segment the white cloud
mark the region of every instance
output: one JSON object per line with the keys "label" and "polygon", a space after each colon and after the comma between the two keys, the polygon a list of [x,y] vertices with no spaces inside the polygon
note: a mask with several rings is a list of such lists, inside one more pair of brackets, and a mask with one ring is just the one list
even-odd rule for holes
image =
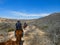
{"label": "white cloud", "polygon": [[30,14],[19,12],[15,11],[11,11],[12,14],[16,16],[26,16],[24,17],[33,16],[37,16],[42,17],[50,15],[48,14],[50,13],[44,13],[40,14],[42,13],[38,14]]}
{"label": "white cloud", "polygon": [[[31,14],[19,12],[16,11],[4,10],[3,11],[2,10],[0,14],[3,14],[0,16],[1,17],[9,18],[16,19],[36,19],[41,17],[48,16],[50,14],[48,13],[43,13],[37,14],[33,14],[29,13]],[[3,12],[4,13],[2,13],[2,12]]]}

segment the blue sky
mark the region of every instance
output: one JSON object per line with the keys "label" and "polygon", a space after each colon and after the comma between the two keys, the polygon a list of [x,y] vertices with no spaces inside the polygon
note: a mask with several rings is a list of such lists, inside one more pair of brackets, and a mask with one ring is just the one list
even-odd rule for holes
{"label": "blue sky", "polygon": [[52,13],[59,12],[60,12],[60,0],[0,0],[0,17],[7,18],[20,19],[33,19],[43,17],[48,15]]}

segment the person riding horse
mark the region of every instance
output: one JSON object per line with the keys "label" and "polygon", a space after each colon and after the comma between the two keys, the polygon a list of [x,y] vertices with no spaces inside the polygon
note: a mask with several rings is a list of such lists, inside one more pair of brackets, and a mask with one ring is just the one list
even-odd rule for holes
{"label": "person riding horse", "polygon": [[17,43],[21,44],[20,43],[21,41],[21,37],[23,37],[23,32],[22,25],[20,21],[17,21],[16,26],[15,37],[16,35]]}
{"label": "person riding horse", "polygon": [[25,22],[23,27],[24,29],[28,26],[26,22]]}

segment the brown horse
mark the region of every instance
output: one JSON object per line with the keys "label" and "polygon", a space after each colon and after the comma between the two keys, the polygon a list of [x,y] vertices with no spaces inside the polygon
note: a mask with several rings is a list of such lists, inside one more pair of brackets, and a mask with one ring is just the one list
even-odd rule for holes
{"label": "brown horse", "polygon": [[22,36],[23,36],[23,31],[21,30],[16,30],[15,34],[16,32],[16,40],[17,38],[16,43],[19,45],[20,44]]}

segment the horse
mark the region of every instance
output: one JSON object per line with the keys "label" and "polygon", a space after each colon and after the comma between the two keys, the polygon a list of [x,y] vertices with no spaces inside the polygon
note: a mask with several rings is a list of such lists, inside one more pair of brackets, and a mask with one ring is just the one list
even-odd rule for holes
{"label": "horse", "polygon": [[21,30],[16,30],[15,34],[16,36],[16,43],[19,45],[21,43],[21,39],[23,35],[23,31]]}

